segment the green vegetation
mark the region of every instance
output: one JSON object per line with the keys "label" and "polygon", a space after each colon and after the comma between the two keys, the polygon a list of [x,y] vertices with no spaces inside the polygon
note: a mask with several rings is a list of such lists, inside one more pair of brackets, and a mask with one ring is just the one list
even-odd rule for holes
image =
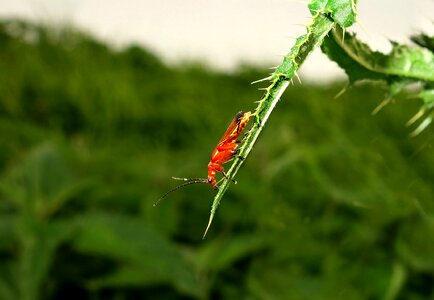
{"label": "green vegetation", "polygon": [[209,222],[205,231],[205,236],[210,226],[221,200],[231,181],[252,149],[257,139],[278,101],[294,76],[298,76],[296,71],[316,48],[320,46],[322,50],[346,72],[350,80],[350,84],[365,80],[375,81],[385,83],[391,94],[374,110],[374,114],[389,103],[393,97],[406,87],[415,84],[421,85],[417,96],[421,98],[422,105],[418,112],[406,124],[411,125],[422,118],[423,120],[411,135],[416,135],[423,131],[432,121],[434,114],[434,54],[432,50],[431,39],[424,35],[415,36],[414,41],[422,47],[411,47],[394,43],[392,51],[388,54],[373,51],[365,44],[358,40],[353,33],[345,41],[345,33],[348,27],[354,24],[357,18],[356,7],[357,0],[310,0],[308,7],[312,15],[312,22],[306,28],[306,33],[297,38],[295,44],[287,55],[285,55],[283,61],[270,76],[258,81],[266,81],[270,82],[254,112],[255,121],[251,129],[247,134],[244,142],[239,151],[239,156],[235,160],[221,184],[212,204]]}
{"label": "green vegetation", "polygon": [[429,299],[434,297],[434,157],[432,153],[433,134],[430,127],[411,139],[404,123],[420,109],[420,100],[408,97],[406,89],[395,96],[400,105],[389,105],[374,116],[370,114],[390,93],[380,87],[355,86],[338,98],[334,98],[346,83],[327,86],[290,86],[266,126],[253,151],[237,175],[238,184],[227,190],[224,202],[205,241],[201,240],[214,191],[208,185],[191,186],[171,195],[155,209],[152,205],[159,196],[178,183],[169,181],[171,176],[204,177],[211,150],[236,112],[250,109],[263,93],[252,88],[250,82],[260,78],[265,68],[242,67],[233,74],[218,73],[199,65],[168,66],[143,48],[133,46],[117,51],[85,34],[71,29],[56,30],[14,21],[3,21],[0,26],[0,299],[202,299]]}

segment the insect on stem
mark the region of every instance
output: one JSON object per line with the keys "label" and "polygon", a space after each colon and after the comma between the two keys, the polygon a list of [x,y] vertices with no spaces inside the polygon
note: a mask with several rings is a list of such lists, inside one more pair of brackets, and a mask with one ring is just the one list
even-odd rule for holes
{"label": "insect on stem", "polygon": [[[248,122],[251,117],[255,115],[250,112],[245,112],[241,111],[236,114],[211,154],[210,160],[208,164],[208,178],[185,178],[171,177],[174,179],[184,181],[186,182],[175,187],[167,192],[156,201],[153,206],[155,207],[162,200],[171,193],[179,189],[179,188],[198,183],[203,183],[211,185],[214,189],[218,190],[219,188],[218,184],[224,179],[232,181],[236,184],[236,181],[225,173],[223,165],[224,164],[233,159],[239,157],[239,153],[238,149],[239,145],[244,139],[244,137],[240,142],[238,139],[242,133]],[[224,177],[217,181],[215,176],[219,173]],[[212,222],[209,222],[206,230],[207,232]]]}

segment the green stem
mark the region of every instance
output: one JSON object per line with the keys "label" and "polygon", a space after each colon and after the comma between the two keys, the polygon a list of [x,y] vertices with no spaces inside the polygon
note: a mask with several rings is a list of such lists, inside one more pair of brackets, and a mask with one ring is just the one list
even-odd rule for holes
{"label": "green stem", "polygon": [[284,58],[282,63],[271,76],[265,79],[272,81],[270,86],[266,88],[263,96],[255,110],[255,116],[254,123],[247,135],[244,144],[240,149],[239,156],[244,159],[236,158],[231,167],[227,173],[228,177],[223,180],[215,197],[212,206],[209,221],[203,237],[205,237],[214,217],[216,211],[222,198],[239,169],[249,154],[269,117],[293,76],[296,75],[297,70],[313,50],[320,46],[324,38],[333,28],[336,24],[325,14],[317,13],[312,19],[312,24],[307,27],[307,33],[299,37],[289,53]]}

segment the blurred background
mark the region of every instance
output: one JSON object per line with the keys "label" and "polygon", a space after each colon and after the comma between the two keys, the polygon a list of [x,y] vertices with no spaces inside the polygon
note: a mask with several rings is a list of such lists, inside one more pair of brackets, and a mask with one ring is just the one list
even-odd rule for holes
{"label": "blurred background", "polygon": [[[215,192],[207,185],[192,186],[175,192],[155,208],[151,205],[165,192],[177,184],[170,177],[205,177],[210,153],[235,114],[241,110],[253,110],[262,93],[251,82],[264,77],[279,62],[310,19],[305,1],[251,1],[247,7],[243,1],[122,1],[65,1],[0,0],[0,299],[434,299],[434,180],[433,131],[431,127],[412,139],[405,124],[417,111],[421,103],[404,92],[376,115],[371,113],[387,96],[382,86],[364,85],[352,87],[341,96],[335,97],[347,84],[342,72],[320,53],[315,53],[302,68],[301,83],[288,87],[256,145],[237,177],[238,185],[232,185],[226,193],[206,239],[201,241]],[[386,1],[360,0],[360,22],[354,30],[375,49],[388,50],[388,38],[406,43],[410,34],[422,31],[433,35],[433,1]]]}

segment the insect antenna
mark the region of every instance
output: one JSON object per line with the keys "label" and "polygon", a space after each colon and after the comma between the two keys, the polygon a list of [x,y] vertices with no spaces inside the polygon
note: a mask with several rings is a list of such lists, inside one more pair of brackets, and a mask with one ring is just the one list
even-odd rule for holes
{"label": "insect antenna", "polygon": [[204,178],[187,178],[173,177],[172,175],[172,179],[176,180],[185,181],[189,181],[187,182],[194,181],[200,181],[198,182],[208,181],[208,179]]}
{"label": "insect antenna", "polygon": [[171,177],[174,179],[178,180],[187,181],[184,183],[179,185],[172,189],[167,192],[156,201],[153,205],[154,207],[158,205],[161,200],[162,200],[171,193],[177,190],[182,187],[198,183],[202,183],[209,184],[209,182],[207,178],[185,178]]}

